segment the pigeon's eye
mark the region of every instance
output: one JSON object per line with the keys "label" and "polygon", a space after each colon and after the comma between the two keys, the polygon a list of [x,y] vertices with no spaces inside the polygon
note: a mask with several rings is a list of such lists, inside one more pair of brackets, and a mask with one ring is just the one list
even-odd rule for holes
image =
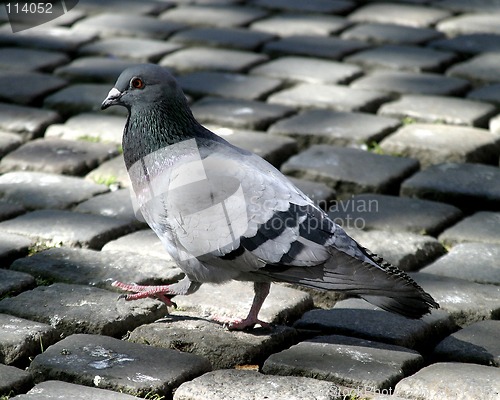
{"label": "pigeon's eye", "polygon": [[132,88],[140,89],[144,88],[145,84],[142,79],[135,77],[137,78],[133,78],[130,83]]}

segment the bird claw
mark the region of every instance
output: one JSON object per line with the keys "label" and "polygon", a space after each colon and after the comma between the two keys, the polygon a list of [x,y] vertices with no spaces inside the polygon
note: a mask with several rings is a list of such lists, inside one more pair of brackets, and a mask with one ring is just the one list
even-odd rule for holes
{"label": "bird claw", "polygon": [[211,320],[220,324],[226,329],[230,331],[249,331],[254,329],[255,325],[259,325],[263,328],[271,328],[271,324],[260,320],[255,318],[248,317],[244,319],[236,318],[232,318],[217,316],[211,316]]}
{"label": "bird claw", "polygon": [[116,281],[112,283],[112,287],[117,287],[121,289],[133,293],[131,294],[121,294],[118,298],[118,300],[123,299],[127,301],[136,300],[144,298],[150,298],[157,299],[163,302],[168,307],[173,307],[177,310],[177,304],[171,300],[175,295],[168,292],[168,285],[162,286],[152,286],[132,284],[127,284],[120,282]]}

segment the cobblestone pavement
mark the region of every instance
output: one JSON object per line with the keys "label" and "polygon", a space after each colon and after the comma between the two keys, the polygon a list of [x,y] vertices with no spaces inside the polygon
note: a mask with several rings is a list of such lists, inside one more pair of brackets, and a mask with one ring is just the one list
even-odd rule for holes
{"label": "cobblestone pavement", "polygon": [[[367,399],[500,399],[500,55],[500,2],[493,0],[413,0],[392,2],[343,0],[82,0],[67,14],[37,28],[12,33],[4,9],[0,9],[0,385],[0,399],[130,399],[134,396],[158,400],[263,399]],[[168,313],[164,305],[150,299],[131,302],[119,301],[109,282],[115,279],[145,283],[169,283],[183,276],[147,226],[135,219],[120,149],[125,110],[99,111],[100,104],[125,66],[152,61],[173,70],[192,103],[193,112],[200,121],[234,143],[260,154],[287,174],[360,242],[410,273],[440,304],[442,308],[416,322],[378,310],[361,301],[275,284],[260,316],[275,324],[271,330],[232,333],[206,319],[212,314],[244,316],[252,299],[252,286],[236,282],[221,286],[205,285],[194,295],[176,299],[179,308]]]}

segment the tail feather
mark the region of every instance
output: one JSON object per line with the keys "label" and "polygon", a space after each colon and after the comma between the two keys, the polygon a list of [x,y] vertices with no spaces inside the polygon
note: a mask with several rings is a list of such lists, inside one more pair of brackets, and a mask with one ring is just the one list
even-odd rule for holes
{"label": "tail feather", "polygon": [[280,265],[269,265],[259,271],[269,276],[274,280],[292,283],[321,290],[331,290],[345,293],[350,296],[359,297],[385,310],[402,315],[409,318],[419,318],[430,312],[432,308],[439,308],[439,306],[430,295],[426,292],[407,274],[365,249],[361,248],[368,258],[366,262],[352,257],[336,249],[332,249],[332,258],[323,265],[308,267],[287,267]]}

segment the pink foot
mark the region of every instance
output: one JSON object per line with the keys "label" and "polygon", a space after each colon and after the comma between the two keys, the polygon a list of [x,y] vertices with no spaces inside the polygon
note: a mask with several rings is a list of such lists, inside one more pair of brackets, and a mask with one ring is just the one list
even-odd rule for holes
{"label": "pink foot", "polygon": [[250,330],[254,328],[257,324],[264,328],[269,328],[270,324],[259,319],[255,317],[248,316],[248,317],[244,319],[224,317],[220,316],[213,316],[209,319],[221,324],[229,330]]}
{"label": "pink foot", "polygon": [[123,298],[128,301],[140,299],[145,298],[157,298],[168,306],[171,307],[178,308],[175,302],[170,299],[176,295],[170,289],[170,285],[162,285],[154,286],[144,285],[128,284],[117,281],[112,282],[112,287],[116,287],[126,291],[133,292],[133,294],[122,294],[119,298]]}

